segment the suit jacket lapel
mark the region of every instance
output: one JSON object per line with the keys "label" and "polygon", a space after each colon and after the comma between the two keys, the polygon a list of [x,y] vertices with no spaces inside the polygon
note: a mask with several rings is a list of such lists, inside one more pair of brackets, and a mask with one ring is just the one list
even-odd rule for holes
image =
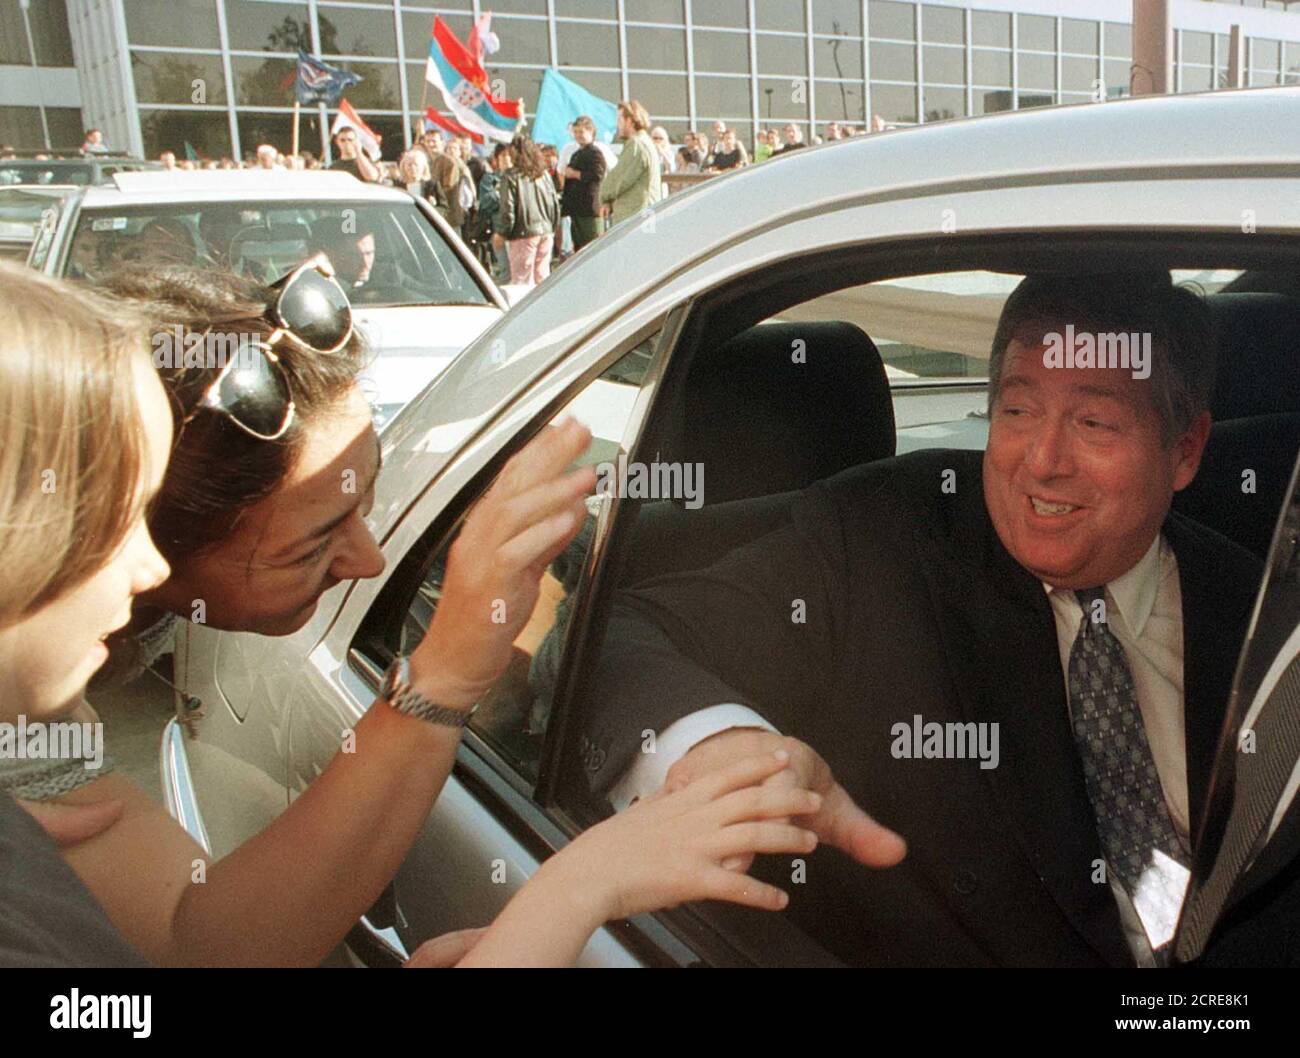
{"label": "suit jacket lapel", "polygon": [[950,539],[965,552],[951,555],[956,567],[944,563],[926,572],[964,718],[975,723],[1000,723],[1000,766],[983,772],[1031,866],[1072,924],[1109,965],[1133,965],[1110,886],[1093,880],[1103,855],[1070,725],[1053,615],[1042,584],[1013,560],[1002,546],[987,515],[980,489],[976,499],[967,496],[957,518],[961,525]]}

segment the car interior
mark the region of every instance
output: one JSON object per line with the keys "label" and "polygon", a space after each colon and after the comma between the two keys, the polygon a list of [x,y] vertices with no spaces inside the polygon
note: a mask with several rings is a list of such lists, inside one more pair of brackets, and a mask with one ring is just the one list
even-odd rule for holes
{"label": "car interior", "polygon": [[[972,364],[966,378],[936,377],[918,376],[915,355],[902,373],[881,354],[901,348],[896,331],[873,326],[870,309],[852,319],[824,317],[819,307],[839,304],[830,294],[910,276],[975,269],[1006,276],[1006,290],[1032,271],[1080,271],[1165,267],[1204,296],[1215,327],[1220,362],[1211,405],[1214,423],[1200,472],[1173,506],[1262,557],[1266,556],[1300,445],[1300,297],[1296,297],[1295,266],[1282,245],[1216,246],[1204,236],[1190,238],[1095,237],[945,243],[941,260],[931,245],[897,250],[883,260],[855,251],[793,261],[738,280],[697,299],[672,340],[672,355],[629,457],[707,467],[702,505],[689,505],[679,498],[622,499],[594,562],[591,553],[596,506],[583,534],[549,570],[535,617],[518,641],[516,664],[484,703],[466,740],[529,800],[558,811],[578,830],[610,813],[608,801],[591,794],[576,729],[583,710],[601,708],[583,689],[600,651],[605,617],[614,592],[666,573],[702,568],[782,525],[798,492],[829,475],[894,455],[899,449],[899,408],[915,391],[943,395],[955,383],[969,391],[982,367]],[[372,612],[385,616],[386,627],[363,626],[361,635],[395,653],[421,635],[435,604],[446,549],[462,512],[459,503],[439,518],[394,574]],[[818,963],[820,947],[777,916],[756,916],[736,908],[708,905],[667,914],[709,959],[763,962],[763,952],[781,950],[783,962]],[[602,379],[642,382],[652,340],[605,369]],[[985,299],[977,314],[994,321],[1001,302]],[[791,357],[800,342],[807,355],[802,361]],[[635,353],[640,370],[626,373]]]}

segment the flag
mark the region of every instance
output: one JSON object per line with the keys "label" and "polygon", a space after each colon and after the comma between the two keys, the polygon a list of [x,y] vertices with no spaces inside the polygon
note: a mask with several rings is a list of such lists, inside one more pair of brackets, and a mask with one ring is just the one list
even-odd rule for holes
{"label": "flag", "polygon": [[500,48],[500,40],[491,30],[490,25],[492,14],[488,12],[480,17],[471,31],[468,41],[468,49],[471,55],[478,64],[482,65],[485,55],[495,54]]}
{"label": "flag", "polygon": [[340,129],[351,128],[355,130],[361,149],[375,162],[380,161],[382,136],[369,127],[346,99],[340,101],[338,111],[330,130],[331,138],[337,134]]}
{"label": "flag", "polygon": [[509,143],[524,120],[521,102],[496,98],[491,92],[485,69],[456,38],[440,17],[435,16],[432,43],[426,69],[426,80],[441,92],[447,107],[459,123],[491,139]]}
{"label": "flag", "polygon": [[467,136],[475,143],[481,146],[484,142],[484,137],[474,131],[463,126],[454,120],[441,114],[433,107],[427,107],[425,114],[427,122],[439,127],[455,136]]}
{"label": "flag", "polygon": [[299,104],[308,105],[324,102],[327,106],[336,106],[343,91],[351,85],[361,82],[362,78],[352,72],[332,67],[300,50],[298,56],[295,84],[296,97]]}
{"label": "flag", "polygon": [[195,149],[187,139],[184,143],[184,151],[187,161],[199,161],[199,156]]}
{"label": "flag", "polygon": [[596,126],[598,140],[605,143],[612,142],[617,129],[617,105],[594,95],[580,85],[551,68],[545,71],[533,124],[532,137],[537,142],[559,145],[570,139],[569,125],[577,116],[586,115],[592,118]]}

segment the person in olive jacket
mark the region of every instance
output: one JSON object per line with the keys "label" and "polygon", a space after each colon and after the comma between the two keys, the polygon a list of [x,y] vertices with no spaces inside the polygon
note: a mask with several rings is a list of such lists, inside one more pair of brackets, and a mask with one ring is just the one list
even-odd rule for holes
{"label": "person in olive jacket", "polygon": [[493,246],[498,249],[504,244],[508,254],[511,284],[532,286],[549,277],[554,234],[560,218],[559,197],[539,147],[525,134],[520,133],[510,145],[515,165],[503,173],[499,185],[499,202]]}
{"label": "person in olive jacket", "polygon": [[618,133],[625,143],[618,162],[606,176],[601,186],[600,199],[609,209],[611,226],[637,214],[661,198],[662,190],[659,160],[648,134],[650,119],[644,107],[636,100],[621,102],[618,108]]}

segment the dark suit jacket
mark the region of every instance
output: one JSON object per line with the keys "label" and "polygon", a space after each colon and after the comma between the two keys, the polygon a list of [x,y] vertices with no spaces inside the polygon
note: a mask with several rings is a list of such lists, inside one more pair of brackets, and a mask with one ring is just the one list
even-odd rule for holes
{"label": "dark suit jacket", "polygon": [[[760,867],[792,894],[790,913],[804,929],[847,963],[871,965],[1133,965],[1110,886],[1092,880],[1102,852],[1070,727],[1053,615],[1042,585],[1001,546],[983,502],[980,452],[926,451],[856,468],[809,489],[793,507],[790,523],[701,571],[661,577],[620,595],[610,620],[584,735],[584,760],[594,790],[606,792],[634,759],[646,728],[658,731],[695,709],[727,701],[741,701],[821,752],[853,800],[908,840],[909,855],[896,869],[870,870],[825,847],[808,859],[806,884],[790,884],[789,857]],[[1172,514],[1163,529],[1178,561],[1184,611],[1184,683],[1190,804],[1196,829],[1238,652],[1262,571],[1257,558],[1208,529]],[[975,760],[894,759],[891,727],[918,714],[926,721],[999,723],[1000,763],[987,771]],[[1224,961],[1273,963],[1296,958],[1297,945],[1281,924],[1295,921],[1296,873],[1281,867],[1266,898],[1235,926]],[[955,492],[942,491],[945,469],[955,471]],[[801,604],[807,622],[792,620]]]}

